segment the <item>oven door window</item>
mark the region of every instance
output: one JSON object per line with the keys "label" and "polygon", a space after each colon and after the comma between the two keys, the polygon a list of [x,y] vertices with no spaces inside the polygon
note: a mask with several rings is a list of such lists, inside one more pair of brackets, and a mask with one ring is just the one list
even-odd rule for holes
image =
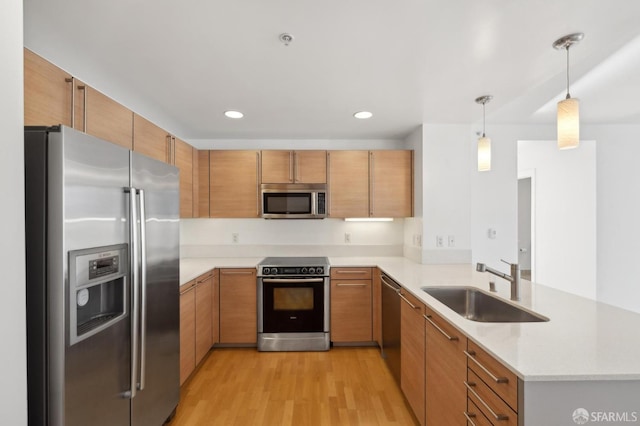
{"label": "oven door window", "polygon": [[264,212],[267,214],[310,214],[312,210],[312,193],[264,193]]}
{"label": "oven door window", "polygon": [[263,317],[263,331],[268,333],[283,332],[314,332],[323,331],[324,300],[323,283],[270,284],[265,283],[263,289],[264,306]]}

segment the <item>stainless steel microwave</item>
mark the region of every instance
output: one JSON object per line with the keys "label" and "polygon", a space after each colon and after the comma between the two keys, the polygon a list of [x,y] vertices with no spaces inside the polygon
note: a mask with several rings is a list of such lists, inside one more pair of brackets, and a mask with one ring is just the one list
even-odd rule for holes
{"label": "stainless steel microwave", "polygon": [[327,216],[327,188],[326,184],[261,184],[261,199],[262,217],[269,219],[321,219]]}

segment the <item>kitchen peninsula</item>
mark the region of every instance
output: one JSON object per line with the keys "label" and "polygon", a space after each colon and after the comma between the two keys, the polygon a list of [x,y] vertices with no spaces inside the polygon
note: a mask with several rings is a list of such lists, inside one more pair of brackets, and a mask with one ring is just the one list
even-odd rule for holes
{"label": "kitchen peninsula", "polygon": [[[482,323],[465,319],[423,291],[421,287],[436,286],[470,286],[488,290],[489,277],[476,271],[472,265],[422,265],[402,257],[329,257],[331,267],[377,267],[466,337],[497,360],[518,378],[518,424],[573,424],[572,415],[579,408],[587,409],[596,417],[598,412],[619,413],[619,418],[631,418],[634,413],[640,412],[636,397],[640,392],[640,360],[636,355],[637,343],[640,339],[640,315],[618,308],[573,295],[544,286],[523,281],[521,302],[510,302],[550,318],[548,322],[526,323]],[[255,258],[190,258],[181,260],[181,285],[214,268],[254,268],[261,259]],[[498,295],[508,301],[510,288],[506,282],[497,282]]]}

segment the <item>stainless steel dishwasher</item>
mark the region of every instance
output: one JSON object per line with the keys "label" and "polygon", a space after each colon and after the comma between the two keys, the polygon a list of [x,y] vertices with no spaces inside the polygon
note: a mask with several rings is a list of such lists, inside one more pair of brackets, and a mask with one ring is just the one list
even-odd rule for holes
{"label": "stainless steel dishwasher", "polygon": [[382,288],[382,356],[385,362],[396,382],[400,385],[401,365],[401,316],[400,285],[384,274],[381,274]]}

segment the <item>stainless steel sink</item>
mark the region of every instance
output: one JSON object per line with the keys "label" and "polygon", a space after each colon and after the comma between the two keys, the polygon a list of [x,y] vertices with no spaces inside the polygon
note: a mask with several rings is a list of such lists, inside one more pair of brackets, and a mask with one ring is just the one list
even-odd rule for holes
{"label": "stainless steel sink", "polygon": [[484,292],[474,287],[463,287],[444,286],[440,287],[423,287],[422,290],[438,300],[463,317],[470,320],[480,322],[545,322],[550,320],[548,318],[533,312],[525,310]]}

